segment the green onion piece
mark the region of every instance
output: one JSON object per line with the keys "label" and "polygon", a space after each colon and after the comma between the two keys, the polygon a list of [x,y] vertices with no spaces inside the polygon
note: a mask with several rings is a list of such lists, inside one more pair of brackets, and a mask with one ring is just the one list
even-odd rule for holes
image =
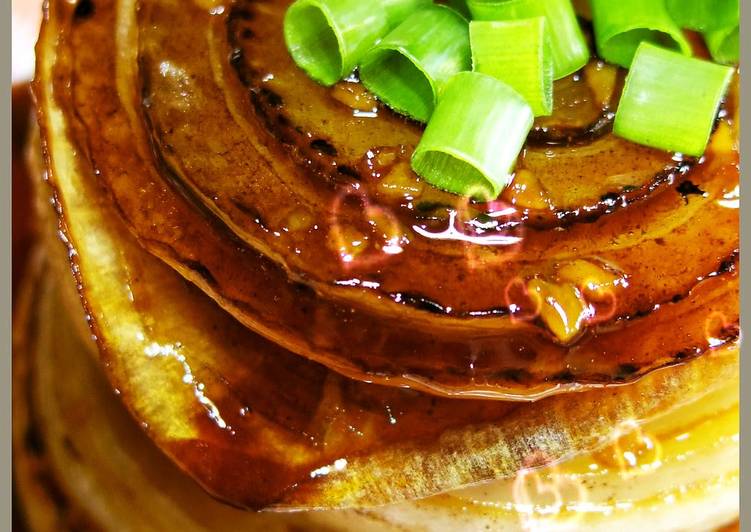
{"label": "green onion piece", "polygon": [[386,34],[417,8],[430,4],[430,0],[387,0],[383,2],[375,0],[297,0],[287,10],[284,21],[284,34],[286,45],[295,63],[317,82],[329,86],[350,74],[364,54]]}
{"label": "green onion piece", "polygon": [[467,19],[469,20],[471,17],[467,4],[467,0],[447,0],[445,4],[455,10]]}
{"label": "green onion piece", "polygon": [[532,18],[541,16],[546,18],[547,28],[550,38],[554,79],[560,79],[578,70],[588,63],[590,56],[589,48],[579,25],[571,0],[468,0],[468,6],[475,20],[508,20]]}
{"label": "green onion piece", "polygon": [[730,64],[739,62],[739,50],[740,46],[739,39],[739,25],[734,27],[724,28],[708,31],[704,33],[705,41],[712,57],[716,61],[720,63]]}
{"label": "green onion piece", "polygon": [[591,0],[595,36],[599,55],[607,61],[628,68],[631,64],[636,51],[642,41],[646,41],[666,47],[676,49],[686,55],[691,55],[691,46],[679,28],[669,15],[662,0]]}
{"label": "green onion piece", "polygon": [[720,29],[728,29],[739,25],[739,0],[666,0],[667,11],[678,25],[683,28],[687,28],[703,32]]}
{"label": "green onion piece", "polygon": [[544,116],[552,114],[553,100],[553,65],[549,39],[546,29],[545,17],[504,21],[471,21],[470,26],[470,38],[474,71],[490,75],[508,84],[526,99],[536,116]]}
{"label": "green onion piece", "polygon": [[416,11],[367,53],[360,64],[360,79],[363,85],[390,107],[419,121],[426,122],[432,114],[439,92],[448,79],[456,73],[471,69],[471,63],[468,22],[457,12],[446,6],[434,5]]}
{"label": "green onion piece", "polygon": [[360,0],[358,4],[367,4],[371,6],[375,5],[386,13],[388,19],[389,31],[396,27],[415,11],[421,8],[427,7],[432,4],[432,0],[380,0],[373,4],[373,0]]}
{"label": "green onion piece", "polygon": [[488,201],[497,197],[510,180],[510,173],[531,129],[534,117],[531,109],[524,99],[508,85],[490,76],[474,72],[463,72],[456,75],[447,83],[436,108],[412,157],[412,167],[415,172],[436,187],[455,193]]}
{"label": "green onion piece", "polygon": [[693,156],[702,156],[708,142],[719,106],[733,75],[733,68],[690,57],[644,42],[638,49],[626,81],[614,122],[614,134],[640,144]]}

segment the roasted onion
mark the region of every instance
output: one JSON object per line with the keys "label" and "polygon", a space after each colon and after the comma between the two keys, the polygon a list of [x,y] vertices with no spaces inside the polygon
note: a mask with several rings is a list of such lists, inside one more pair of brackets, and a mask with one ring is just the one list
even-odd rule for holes
{"label": "roasted onion", "polygon": [[[190,2],[121,0],[100,2],[84,13],[68,2],[51,2],[39,47],[40,64],[36,84],[44,139],[65,135],[75,156],[69,163],[98,182],[140,244],[196,284],[245,325],[286,349],[317,361],[350,377],[441,394],[531,400],[555,393],[634,381],[650,371],[697,357],[712,347],[703,332],[708,319],[721,313],[729,324],[717,335],[730,342],[737,337],[737,289],[738,209],[726,201],[738,185],[733,93],[706,157],[694,162],[617,140],[601,126],[594,135],[571,133],[607,111],[608,102],[593,107],[596,92],[581,85],[586,71],[562,82],[556,113],[527,150],[512,185],[500,200],[476,205],[439,192],[419,181],[404,164],[420,130],[372,101],[352,81],[335,95],[307,80],[286,55],[280,33],[285,2]],[[368,119],[356,107],[375,105]]]}

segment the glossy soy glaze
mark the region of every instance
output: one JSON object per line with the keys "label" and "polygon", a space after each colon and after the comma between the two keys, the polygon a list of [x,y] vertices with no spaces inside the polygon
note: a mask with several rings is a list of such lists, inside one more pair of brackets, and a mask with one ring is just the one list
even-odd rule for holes
{"label": "glossy soy glaze", "polygon": [[[736,130],[731,114],[720,122],[707,158],[695,164],[624,143],[607,134],[573,146],[530,147],[510,191],[535,209],[517,209],[511,197],[476,206],[436,191],[412,177],[405,162],[418,127],[379,108],[377,118],[353,117],[352,103],[367,110],[368,95],[323,89],[304,78],[286,58],[279,35],[262,33],[280,27],[282,3],[258,2],[233,6],[144,1],[124,2],[100,2],[85,14],[64,3],[53,3],[50,13],[61,39],[41,42],[50,69],[44,89],[53,91],[80,161],[93,172],[140,243],[206,291],[245,325],[290,350],[323,363],[351,377],[449,394],[524,399],[595,385],[630,382],[652,370],[696,357],[714,345],[704,332],[715,315],[725,316],[714,336],[720,343],[737,337],[737,210],[729,199],[738,185]],[[588,184],[609,165],[659,164],[654,173],[629,178],[630,197],[610,195],[590,214],[583,205],[603,191],[563,186],[556,195],[543,180],[544,167]],[[574,94],[569,106],[582,111],[577,98],[593,99],[597,90],[581,85],[600,74],[596,62],[561,94]],[[325,109],[332,137],[321,138],[323,125],[303,123],[308,110]],[[282,138],[270,118],[299,128],[309,144]],[[336,178],[315,168],[302,153],[317,149],[321,164],[337,167]],[[241,65],[270,60],[274,71],[243,74]],[[557,119],[561,124],[577,115],[559,102]],[[573,208],[558,217],[548,200]],[[340,172],[339,153],[352,162],[351,171]],[[438,198],[426,206],[416,201],[417,194]],[[554,213],[546,222],[531,211]],[[42,121],[53,110],[42,105]],[[354,177],[366,167],[372,175]],[[609,91],[600,91],[601,108]]]}
{"label": "glossy soy glaze", "polygon": [[[289,352],[249,331],[166,265],[142,249],[115,214],[90,173],[63,170],[73,150],[63,137],[57,137],[49,154],[53,163],[50,175],[55,206],[64,223],[60,231],[48,202],[40,201],[51,258],[45,283],[39,283],[39,332],[17,337],[54,354],[44,358],[67,359],[66,370],[79,369],[94,340],[113,389],[142,427],[163,451],[216,497],[249,508],[316,508],[361,507],[419,498],[483,480],[512,477],[525,466],[530,447],[554,461],[593,449],[616,427],[668,412],[686,402],[699,400],[737,375],[737,346],[722,346],[694,362],[658,372],[631,386],[556,396],[534,403],[453,399],[346,379],[324,367]],[[69,374],[47,371],[41,390],[70,388]],[[52,418],[44,424],[64,431],[65,420]],[[41,399],[54,411],[56,396],[42,393]],[[71,262],[78,286],[71,283],[66,258]],[[51,190],[39,180],[43,195]]]}

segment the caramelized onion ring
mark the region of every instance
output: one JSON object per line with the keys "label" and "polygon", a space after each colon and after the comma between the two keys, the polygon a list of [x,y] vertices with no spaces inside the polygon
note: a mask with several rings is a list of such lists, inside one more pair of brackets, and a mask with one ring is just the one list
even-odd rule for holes
{"label": "caramelized onion ring", "polygon": [[[717,201],[737,185],[737,152],[722,148],[720,132],[731,128],[728,121],[721,123],[707,159],[685,175],[667,176],[645,197],[592,222],[545,230],[525,225],[522,250],[507,258],[502,249],[470,242],[472,260],[467,260],[467,241],[419,239],[406,227],[402,251],[376,270],[351,271],[338,262],[339,250],[327,248],[328,200],[335,199],[341,187],[312,172],[267,128],[258,108],[254,108],[230,62],[212,61],[215,57],[234,58],[227,33],[236,18],[253,20],[255,10],[235,11],[183,3],[142,1],[137,20],[133,1],[103,1],[83,18],[66,2],[52,2],[39,48],[40,64],[36,89],[43,132],[48,148],[67,135],[77,159],[60,165],[80,164],[82,173],[93,173],[140,244],[198,285],[247,326],[295,353],[305,355],[349,376],[397,386],[408,385],[437,394],[529,400],[560,392],[634,381],[652,370],[700,355],[711,346],[703,334],[706,317],[720,311],[737,324],[737,211]],[[573,303],[563,312],[578,325],[562,328],[545,308],[538,319],[520,323],[505,300],[506,286],[517,279],[555,287],[561,269],[582,258],[618,272],[621,280],[604,320],[592,319],[599,305],[577,294],[577,282],[554,289]],[[279,70],[314,101],[313,110],[341,105],[301,79],[282,62]],[[600,150],[606,138],[552,158],[559,169],[572,168]],[[301,208],[313,222],[289,241],[277,217],[291,215]],[[360,204],[343,207],[339,222],[355,232],[362,224]],[[425,232],[446,231],[439,214],[414,224]],[[280,5],[256,1],[257,11],[269,15],[269,32]],[[487,218],[461,219],[461,230],[482,231]],[[251,172],[223,180],[221,171],[249,167]],[[272,59],[284,56],[272,40],[265,39]],[[633,147],[614,144],[614,160]],[[722,337],[731,342],[738,333],[731,326]],[[407,123],[394,134],[415,135]],[[205,185],[228,187],[210,194]],[[342,110],[329,116],[335,128]],[[384,128],[402,119],[389,117]]]}

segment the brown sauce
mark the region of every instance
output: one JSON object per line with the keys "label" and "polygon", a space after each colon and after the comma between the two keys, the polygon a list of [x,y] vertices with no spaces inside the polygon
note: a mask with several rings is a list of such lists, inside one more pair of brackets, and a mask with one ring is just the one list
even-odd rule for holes
{"label": "brown sauce", "polygon": [[[58,54],[52,87],[37,86],[38,95],[51,88],[70,128],[84,182],[81,192],[108,211],[103,223],[126,224],[118,241],[127,264],[132,303],[147,323],[178,331],[185,344],[197,338],[196,359],[188,359],[191,380],[178,372],[160,376],[141,390],[146,395],[172,384],[193,387],[211,399],[221,417],[196,399],[187,421],[198,429],[196,438],[176,440],[149,428],[158,444],[214,495],[241,506],[383,503],[452,487],[443,475],[457,471],[459,483],[513,474],[531,441],[518,436],[532,427],[536,444],[552,445],[560,457],[572,449],[572,441],[588,446],[619,420],[649,414],[701,391],[707,380],[721,380],[730,363],[720,356],[703,356],[693,364],[682,363],[737,340],[737,255],[722,255],[723,234],[737,232],[734,217],[713,206],[737,185],[737,168],[719,151],[690,172],[690,180],[702,193],[681,194],[675,181],[656,195],[588,224],[577,224],[563,232],[589,226],[593,238],[610,224],[618,228],[648,202],[665,217],[686,215],[699,226],[675,241],[669,234],[655,237],[653,245],[669,247],[682,268],[690,268],[701,250],[672,248],[680,242],[713,249],[698,271],[707,272],[678,298],[662,304],[651,290],[644,293],[642,314],[619,318],[610,296],[633,288],[635,273],[592,258],[554,264],[528,279],[520,276],[510,283],[508,308],[490,312],[486,319],[508,320],[508,331],[451,328],[436,321],[447,313],[443,302],[405,291],[388,305],[420,305],[410,321],[377,319],[365,310],[334,304],[301,281],[289,282],[287,272],[231,234],[184,186],[151,159],[150,144],[132,126],[112,80],[117,79],[112,54],[102,55],[90,46],[93,41],[112,51],[115,5],[99,1],[92,13],[70,25],[73,7],[62,2],[51,2],[51,18],[62,26],[60,34],[49,35]],[[594,385],[633,382],[650,370],[666,365],[678,365],[672,372],[656,372],[632,386],[607,388],[520,404],[501,401],[459,400],[362,382],[366,379],[392,385],[408,384],[434,392],[483,392],[494,398],[520,398],[529,393],[576,390],[579,383]],[[565,347],[544,332],[559,325],[541,303],[546,292],[577,309],[589,305],[602,309],[581,319],[605,317]],[[143,397],[133,397],[135,376],[122,369],[123,361],[100,336],[102,355],[124,402],[133,408]],[[647,250],[637,250],[653,269],[652,282],[670,269]],[[290,347],[362,380],[350,380],[282,348]],[[296,227],[310,228],[318,221],[306,210],[296,210],[290,217]],[[254,211],[258,226],[273,232],[273,221]],[[179,7],[200,22],[206,16],[181,3]],[[75,213],[65,213],[66,198],[57,196],[63,222]],[[43,34],[42,56],[53,52]],[[161,417],[151,408],[139,421]],[[358,277],[346,287],[358,289],[365,281]],[[252,334],[246,326],[260,330],[269,340]],[[49,108],[39,109],[43,128]],[[161,344],[169,355],[180,346]],[[203,292],[217,299],[225,309],[211,303]],[[199,285],[184,283],[172,269]],[[511,440],[520,446],[497,450]],[[511,215],[504,225],[518,228]]]}
{"label": "brown sauce", "polygon": [[[521,398],[593,385],[631,381],[654,369],[700,355],[709,345],[699,332],[707,315],[716,310],[736,320],[735,271],[713,276],[737,249],[737,212],[716,202],[737,184],[737,153],[716,152],[689,170],[650,176],[646,197],[604,199],[613,212],[579,224],[584,207],[565,226],[540,228],[509,212],[505,204],[491,203],[492,211],[482,212],[482,205],[450,203],[441,192],[421,208],[395,210],[351,182],[364,165],[348,164],[340,183],[324,180],[294,155],[265,125],[262,111],[281,106],[305,133],[301,108],[294,114],[291,93],[326,106],[342,106],[319,86],[303,80],[279,48],[279,36],[264,39],[263,32],[278,29],[281,5],[258,2],[244,10],[210,14],[192,5],[142,2],[138,16],[140,49],[137,74],[117,72],[113,54],[102,55],[98,50],[114,50],[114,6],[101,1],[90,16],[71,22],[69,9],[57,6],[64,26],[56,71],[56,94],[71,124],[71,132],[102,185],[106,187],[123,218],[144,245],[206,291],[246,325],[288,349],[314,359],[352,377],[446,393]],[[226,34],[236,19],[254,23],[253,6],[263,6],[271,22],[248,28],[268,49],[249,57],[282,62],[274,80],[292,79],[274,96],[257,91],[265,103],[255,106],[231,64],[237,60]],[[606,135],[586,146],[547,148],[537,155],[545,160],[549,149],[558,150],[552,160],[559,169],[587,168],[580,163],[602,147],[612,163],[643,159],[647,151]],[[613,289],[609,303],[598,302],[582,292],[587,279],[560,281],[559,271],[580,258],[618,272],[623,281]],[[514,316],[533,299],[509,300],[510,288],[518,284],[546,286],[571,303],[558,317],[546,307]],[[305,145],[325,157],[340,156],[357,143],[372,147],[373,141],[353,134],[346,144],[316,135]],[[381,127],[364,121],[363,132],[377,126],[416,139],[417,127],[385,112]],[[143,107],[135,107],[136,123],[124,108],[115,81],[125,82],[134,101],[144,89]],[[407,175],[391,175],[380,195],[414,187]],[[194,179],[201,176],[225,187],[212,204]],[[675,188],[688,179],[708,194],[685,199]],[[383,165],[395,167],[407,152],[399,151]],[[339,200],[341,219],[331,222]],[[510,245],[484,245],[484,238]],[[206,57],[213,49],[222,62]],[[227,84],[224,94],[215,79]]]}

